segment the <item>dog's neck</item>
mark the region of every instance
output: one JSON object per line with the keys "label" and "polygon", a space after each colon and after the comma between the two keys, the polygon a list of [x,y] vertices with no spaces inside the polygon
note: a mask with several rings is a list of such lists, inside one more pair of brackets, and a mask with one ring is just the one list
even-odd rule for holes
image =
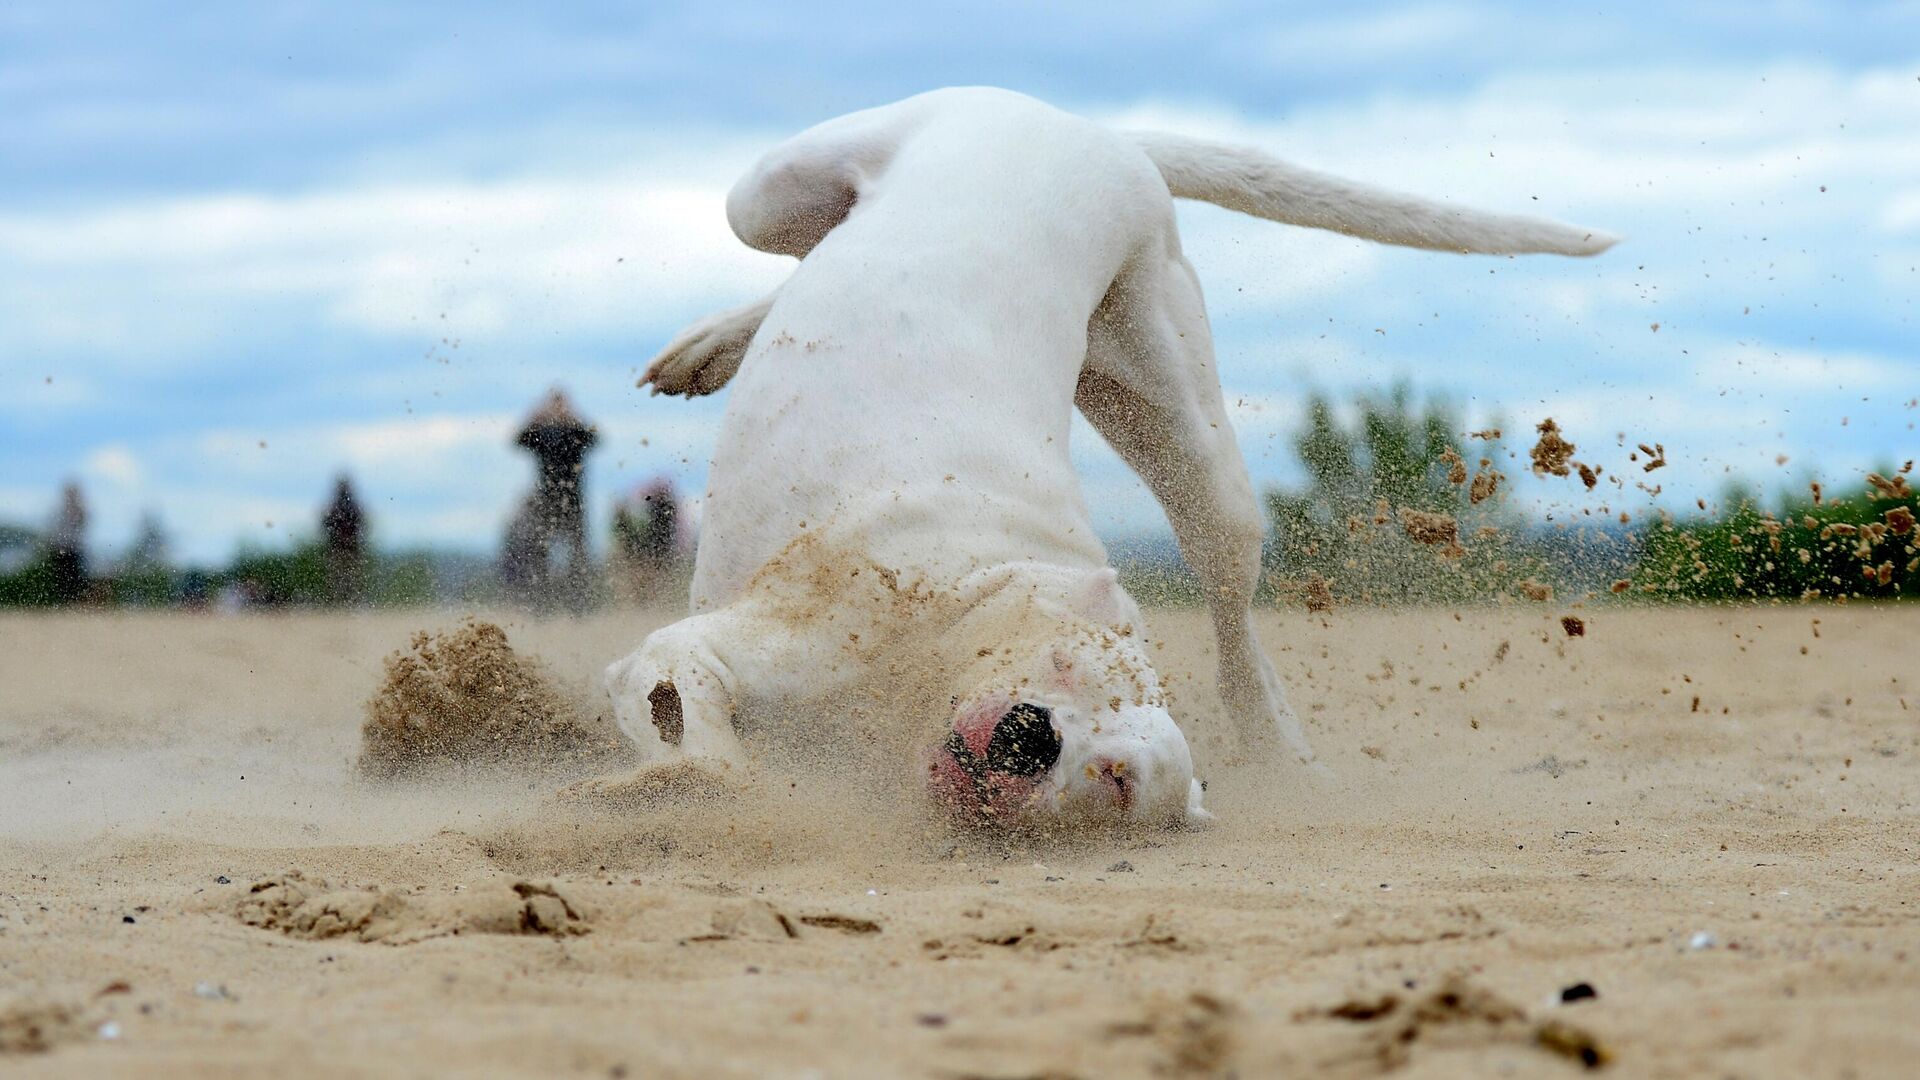
{"label": "dog's neck", "polygon": [[961,587],[973,586],[972,603],[942,636],[941,645],[953,695],[968,696],[987,686],[1005,685],[1009,690],[1022,681],[1066,684],[1077,680],[1112,686],[1130,701],[1160,696],[1160,687],[1141,647],[1138,608],[1119,586],[1113,571],[1019,562],[972,575]]}

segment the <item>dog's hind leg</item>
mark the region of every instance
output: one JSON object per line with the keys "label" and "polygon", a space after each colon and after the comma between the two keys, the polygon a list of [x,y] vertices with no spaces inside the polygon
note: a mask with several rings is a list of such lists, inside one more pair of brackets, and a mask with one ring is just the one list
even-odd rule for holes
{"label": "dog's hind leg", "polygon": [[1261,547],[1267,528],[1230,424],[1216,370],[1202,296],[1193,272],[1171,236],[1154,244],[1124,271],[1089,325],[1089,353],[1080,378],[1075,401],[1083,414],[1145,482],[1167,513],[1184,558],[1206,591],[1218,644],[1220,691],[1236,721],[1246,753],[1257,756],[1286,755],[1310,765],[1314,757],[1273,666],[1259,646],[1250,618],[1250,606],[1261,570]]}
{"label": "dog's hind leg", "polygon": [[[899,142],[927,107],[923,101],[910,101],[859,112],[828,121],[791,138],[764,155],[731,189],[726,205],[729,221],[739,239],[758,250],[803,258],[852,212],[864,184],[884,172]],[[778,290],[757,302],[706,317],[681,332],[650,363],[638,386],[652,386],[654,393],[692,397],[714,393],[736,374],[747,350],[778,295]]]}
{"label": "dog's hind leg", "polygon": [[651,386],[652,393],[690,397],[704,396],[720,390],[737,372],[749,346],[777,296],[777,291],[754,303],[707,316],[679,333],[651,361],[636,386]]}

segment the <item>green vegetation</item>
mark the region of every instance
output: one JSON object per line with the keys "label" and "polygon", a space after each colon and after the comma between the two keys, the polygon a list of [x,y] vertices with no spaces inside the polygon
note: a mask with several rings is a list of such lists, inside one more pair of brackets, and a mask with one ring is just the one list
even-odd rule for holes
{"label": "green vegetation", "polygon": [[[90,602],[133,607],[205,603],[232,585],[242,590],[249,605],[276,606],[320,606],[329,602],[325,547],[315,540],[283,550],[243,548],[228,566],[215,570],[181,569],[149,562],[135,562],[93,579],[87,595]],[[427,552],[403,552],[373,556],[366,568],[362,602],[375,606],[399,607],[432,603],[444,593],[435,555]],[[54,606],[57,595],[53,572],[44,552],[39,552],[12,573],[0,573],[0,608]]]}
{"label": "green vegetation", "polygon": [[37,558],[11,573],[0,574],[0,607],[42,607],[54,605],[57,595],[51,570],[45,559]]}
{"label": "green vegetation", "polygon": [[1724,517],[1672,521],[1652,526],[1647,535],[1645,556],[1633,579],[1634,594],[1687,601],[1771,599],[1888,599],[1920,596],[1920,535],[1913,522],[1920,514],[1920,501],[1901,472],[1884,467],[1866,484],[1840,498],[1804,496],[1782,499],[1779,513],[1762,508],[1752,495],[1736,490],[1721,501],[1735,510]]}
{"label": "green vegetation", "polygon": [[[1783,495],[1769,506],[1749,491],[1732,490],[1716,505],[1733,509],[1684,518],[1612,515],[1601,498],[1558,521],[1528,520],[1509,504],[1503,465],[1517,472],[1529,466],[1503,448],[1499,430],[1468,432],[1444,402],[1414,403],[1404,385],[1384,396],[1363,396],[1343,409],[1321,395],[1309,400],[1307,427],[1292,444],[1307,474],[1301,488],[1266,494],[1270,529],[1260,599],[1315,608],[1341,604],[1468,603],[1515,599],[1568,601],[1616,596],[1622,601],[1671,602],[1893,599],[1920,596],[1920,499],[1909,485],[1913,463],[1882,468],[1854,490]],[[352,578],[330,581],[325,545],[314,538],[277,550],[244,547],[227,567],[184,571],[169,564],[158,520],[149,520],[127,557],[104,571],[94,566],[84,600],[129,607],[208,603],[230,591],[251,606],[319,606],[350,595],[371,606],[406,606],[454,599],[479,604],[511,599],[491,558],[419,551],[372,555]],[[614,558],[592,581],[589,604],[677,602],[686,592],[688,565],[673,552],[670,532],[643,542],[633,520],[616,520]],[[1144,541],[1112,550],[1127,589],[1144,604],[1195,604],[1205,599],[1170,541]],[[52,607],[60,596],[52,563],[35,533],[0,524],[0,607]],[[1584,475],[1556,481],[1595,487],[1594,470],[1570,461]]]}
{"label": "green vegetation", "polygon": [[1513,592],[1529,579],[1551,580],[1548,550],[1527,536],[1523,523],[1504,506],[1501,464],[1507,457],[1494,431],[1467,438],[1458,417],[1437,401],[1416,409],[1404,385],[1385,397],[1363,397],[1355,404],[1355,421],[1344,425],[1332,403],[1320,395],[1309,401],[1307,429],[1294,445],[1309,477],[1305,490],[1269,492],[1266,502],[1274,533],[1267,554],[1268,592],[1280,600],[1318,606],[1328,603],[1467,602]]}

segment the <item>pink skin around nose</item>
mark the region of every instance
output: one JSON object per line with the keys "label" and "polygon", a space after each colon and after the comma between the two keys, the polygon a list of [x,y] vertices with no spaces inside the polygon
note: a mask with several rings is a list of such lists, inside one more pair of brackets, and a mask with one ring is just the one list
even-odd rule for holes
{"label": "pink skin around nose", "polygon": [[[1025,778],[985,772],[978,780],[959,764],[943,744],[934,750],[928,766],[928,782],[935,799],[959,813],[1006,820],[1017,817],[1027,810],[1044,777]],[[953,728],[978,760],[984,760],[998,720],[1011,705],[1010,700],[992,699],[972,707],[958,717]]]}

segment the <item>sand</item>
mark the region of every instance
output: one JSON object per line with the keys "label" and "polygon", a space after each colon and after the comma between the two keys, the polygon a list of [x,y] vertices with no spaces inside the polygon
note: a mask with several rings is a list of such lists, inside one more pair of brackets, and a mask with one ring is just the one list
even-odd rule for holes
{"label": "sand", "polygon": [[[1461,611],[1266,613],[1261,627],[1333,781],[1224,763],[1204,616],[1151,611],[1154,651],[1194,741],[1219,824],[1208,831],[1007,843],[955,831],[891,799],[782,769],[603,788],[510,769],[394,783],[356,769],[361,724],[387,655],[454,614],[5,617],[0,629],[0,1075],[916,1076],[958,1077],[1574,1075],[1793,1076],[1911,1076],[1920,1036],[1920,695],[1912,684],[1920,610],[1860,606],[1655,610],[1562,602]],[[493,618],[583,703],[598,669],[662,618],[610,613],[584,621]]]}

